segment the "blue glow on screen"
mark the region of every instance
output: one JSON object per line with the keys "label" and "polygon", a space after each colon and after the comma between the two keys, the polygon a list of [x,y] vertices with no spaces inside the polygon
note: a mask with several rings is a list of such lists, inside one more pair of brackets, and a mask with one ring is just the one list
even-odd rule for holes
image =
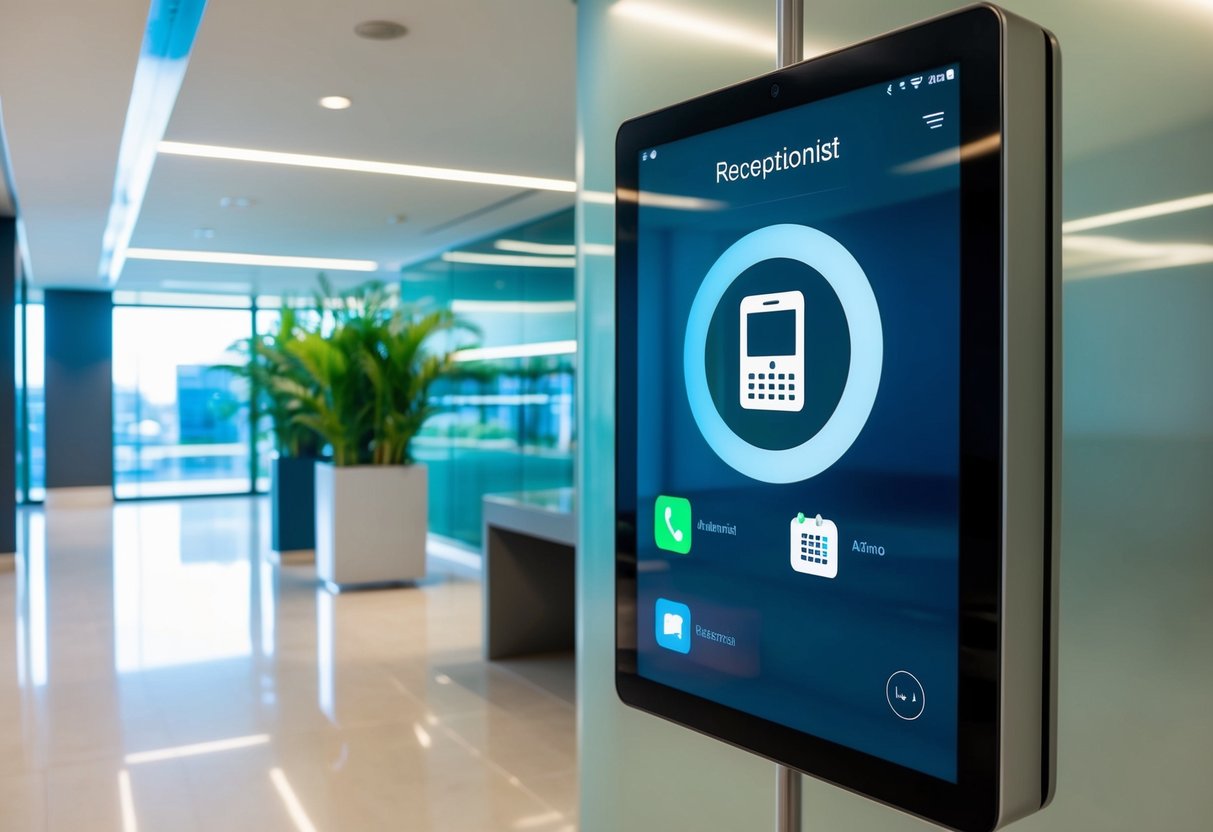
{"label": "blue glow on screen", "polygon": [[[637,626],[640,676],[955,783],[957,748],[960,252],[959,90],[954,67],[923,74],[941,83],[873,86],[661,146],[641,157],[638,226]],[[663,497],[689,500],[691,515],[657,513]],[[784,247],[756,257],[734,245],[746,238]],[[779,311],[752,311],[778,295]],[[699,296],[711,271],[706,314]],[[673,548],[689,534],[689,552]]]}

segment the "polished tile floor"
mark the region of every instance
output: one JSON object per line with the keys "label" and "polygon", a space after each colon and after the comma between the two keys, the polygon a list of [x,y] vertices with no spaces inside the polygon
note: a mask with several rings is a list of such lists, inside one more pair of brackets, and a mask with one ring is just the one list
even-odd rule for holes
{"label": "polished tile floor", "polygon": [[566,832],[576,821],[576,753],[571,661],[563,656],[499,666],[480,660],[481,585],[431,557],[433,577],[419,588],[332,596],[315,588],[312,567],[268,560],[265,499],[227,498],[118,504],[114,508],[24,510],[20,516],[22,543],[14,571],[0,575],[0,830],[172,830],[243,830],[305,832],[336,830],[528,830]]}

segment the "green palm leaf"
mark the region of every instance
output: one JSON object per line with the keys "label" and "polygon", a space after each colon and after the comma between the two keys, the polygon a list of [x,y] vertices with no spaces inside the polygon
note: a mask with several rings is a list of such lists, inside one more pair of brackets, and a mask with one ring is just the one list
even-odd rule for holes
{"label": "green palm leaf", "polygon": [[430,386],[453,370],[453,353],[435,348],[436,335],[456,331],[475,332],[448,310],[424,312],[400,305],[384,285],[375,281],[344,293],[335,293],[327,278],[321,274],[306,320],[294,306],[283,306],[277,332],[243,341],[234,346],[246,363],[223,366],[228,371],[248,379],[257,392],[262,411],[270,415],[280,452],[293,456],[315,456],[327,445],[337,465],[411,463],[409,448],[413,439],[435,410],[430,401]]}

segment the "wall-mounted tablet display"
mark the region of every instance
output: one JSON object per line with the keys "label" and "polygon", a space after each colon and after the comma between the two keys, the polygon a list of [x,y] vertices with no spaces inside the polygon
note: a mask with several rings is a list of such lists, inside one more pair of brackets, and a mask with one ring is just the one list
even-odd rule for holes
{"label": "wall-mounted tablet display", "polygon": [[[666,598],[685,609],[673,651],[655,628],[638,630],[638,675],[947,780],[956,780],[960,449],[960,85],[964,67],[954,62],[640,151],[637,253],[638,421],[637,512],[667,515],[674,498],[691,507],[680,514],[687,551],[663,547],[664,535],[637,537],[639,561],[667,566],[637,576],[638,609],[664,608]],[[677,195],[687,207],[665,205],[661,195]]]}
{"label": "wall-mounted tablet display", "polygon": [[[912,28],[626,123],[618,139],[618,688],[624,701],[924,816],[963,829],[989,828],[1043,804],[1050,789],[1048,576],[1051,545],[1052,192],[1050,187],[1053,42],[1041,29],[982,6]],[[1007,680],[1007,638],[1031,639],[1028,678]],[[1010,408],[1005,363],[1013,354],[1035,363],[1013,388],[1026,409]],[[1004,736],[1008,718],[1034,738],[1025,751]],[[1033,459],[1021,469],[1006,461],[1007,439]],[[1036,564],[1007,576],[1002,564],[1013,553]],[[1009,233],[1023,259],[1003,264]],[[1008,693],[1032,698],[1032,707],[1011,706]],[[1019,87],[1006,84],[1012,59],[1020,71]],[[1008,130],[1003,105],[1024,121]],[[1008,296],[1009,278],[1032,288]],[[1021,155],[1011,139],[1038,142]],[[1029,782],[1007,787],[1008,771]]]}

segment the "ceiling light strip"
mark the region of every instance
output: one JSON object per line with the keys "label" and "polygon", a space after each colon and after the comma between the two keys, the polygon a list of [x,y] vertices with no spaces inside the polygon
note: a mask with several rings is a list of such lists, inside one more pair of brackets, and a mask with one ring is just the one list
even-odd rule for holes
{"label": "ceiling light strip", "polygon": [[494,247],[502,251],[514,253],[530,254],[550,256],[576,256],[576,246],[572,244],[550,244],[508,239],[499,239],[494,243]]}
{"label": "ceiling light strip", "polygon": [[1071,235],[1063,237],[1063,266],[1065,280],[1080,280],[1129,274],[1139,274],[1161,270],[1213,263],[1213,245],[1181,242],[1158,243],[1142,242],[1114,237]]}
{"label": "ceiling light strip", "polygon": [[577,340],[565,340],[492,347],[475,348],[458,350],[453,355],[453,360],[460,362],[521,358],[574,354],[577,352]]}
{"label": "ceiling light strip", "polygon": [[468,170],[356,159],[171,141],[162,141],[158,147],[163,154],[222,160],[247,162],[398,176],[570,193],[575,192],[576,184],[571,180],[565,180]]}
{"label": "ceiling light strip", "polygon": [[1061,229],[1065,233],[1074,233],[1208,207],[1213,207],[1213,192],[1160,202],[1064,222]]}
{"label": "ceiling light strip", "polygon": [[181,280],[165,279],[160,282],[161,288],[172,291],[178,291],[212,293],[225,293],[248,294],[253,290],[253,285],[246,282],[230,282],[191,280]]}
{"label": "ceiling light strip", "polygon": [[615,194],[611,192],[587,190],[583,190],[579,194],[580,199],[584,202],[593,204],[610,205],[614,205],[615,201]]}
{"label": "ceiling light strip", "polygon": [[705,211],[723,210],[726,206],[724,202],[710,199],[621,188],[618,191],[618,198],[622,201],[639,203],[651,208],[665,208],[674,210]]}
{"label": "ceiling light strip", "polygon": [[99,274],[109,288],[119,279],[124,262],[124,255],[139,217],[156,158],[157,146],[163,137],[175,105],[206,4],[204,0],[152,0],[146,21],[139,59],[137,63],[120,144],[111,201],[103,234]]}
{"label": "ceiling light strip", "polygon": [[442,254],[441,259],[446,262],[479,265],[514,267],[561,268],[568,269],[576,268],[576,257],[554,257],[482,252],[449,251]]}
{"label": "ceiling light strip", "polygon": [[576,301],[506,301],[455,299],[450,303],[451,311],[458,315],[477,314],[570,314],[576,311]]}
{"label": "ceiling light strip", "polygon": [[378,263],[370,260],[328,258],[207,251],[138,248],[129,248],[126,253],[128,259],[271,267],[339,270],[344,271],[371,272],[378,270]]}

